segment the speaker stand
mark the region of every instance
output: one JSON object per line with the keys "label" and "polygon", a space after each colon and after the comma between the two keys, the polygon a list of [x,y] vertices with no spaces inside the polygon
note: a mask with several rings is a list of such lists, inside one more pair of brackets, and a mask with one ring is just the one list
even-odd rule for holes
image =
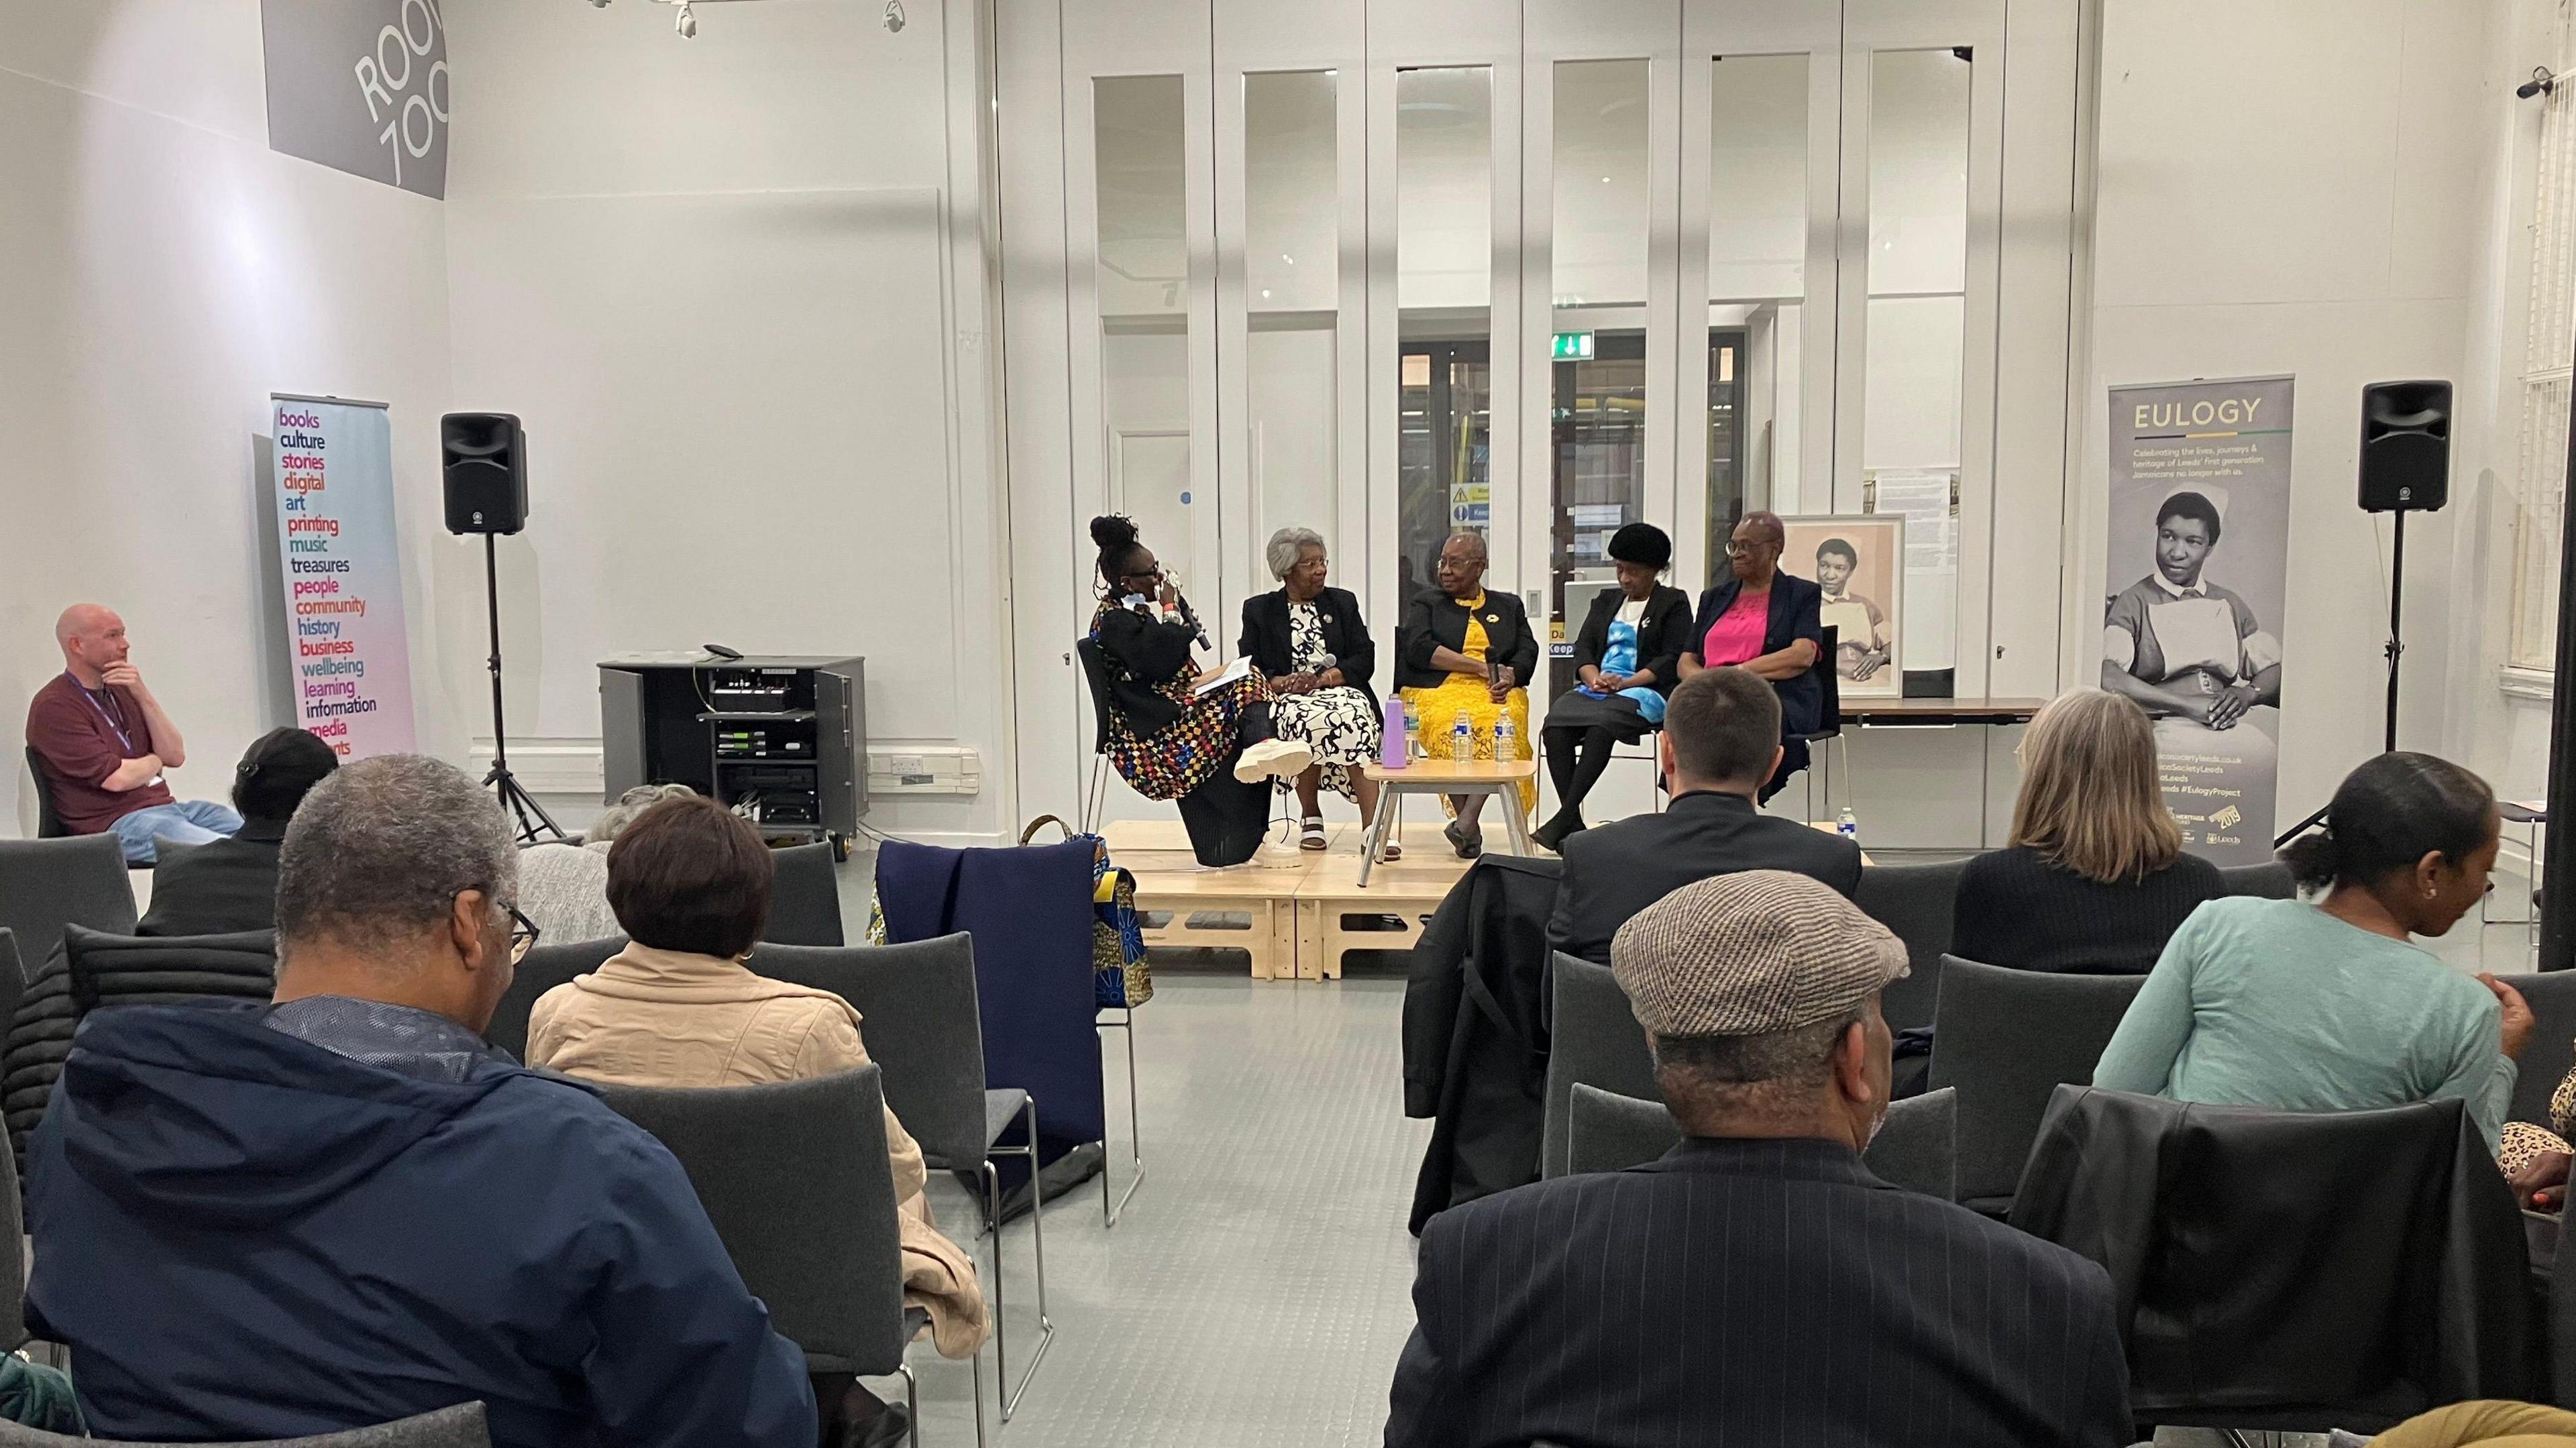
{"label": "speaker stand", "polygon": [[[2394,541],[2392,551],[2389,630],[2383,650],[2388,666],[2384,718],[2384,753],[2397,751],[2397,726],[2400,686],[2400,668],[2404,645],[2402,639],[2402,605],[2404,574],[2404,548],[2406,509],[2394,511]],[[2320,824],[2331,807],[2323,806],[2275,839],[2276,850]]]}
{"label": "speaker stand", "polygon": [[543,807],[516,779],[507,763],[503,695],[502,654],[498,616],[497,541],[495,534],[485,533],[489,649],[488,662],[494,732],[494,761],[482,784],[495,790],[505,811],[515,820],[515,836],[523,845],[538,843],[550,837],[560,842],[569,838]]}

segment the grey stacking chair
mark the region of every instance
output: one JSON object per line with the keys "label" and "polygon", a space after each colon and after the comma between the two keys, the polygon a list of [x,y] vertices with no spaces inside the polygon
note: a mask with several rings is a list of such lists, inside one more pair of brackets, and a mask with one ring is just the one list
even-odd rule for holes
{"label": "grey stacking chair", "polygon": [[[707,1088],[601,1086],[606,1104],[653,1135],[679,1159],[746,1286],[767,1306],[776,1330],[804,1350],[810,1372],[904,1377],[915,1448],[919,1445],[918,1385],[905,1359],[905,1347],[928,1322],[927,1313],[906,1307],[898,1214],[884,1131],[880,1070],[874,1064],[829,1076],[761,1085]],[[979,1443],[983,1439],[980,1357],[975,1385]]]}
{"label": "grey stacking chair", "polygon": [[0,840],[0,925],[15,932],[21,976],[31,975],[61,942],[64,926],[76,923],[108,934],[131,935],[139,920],[122,850],[112,833],[33,840]]}
{"label": "grey stacking chair", "polygon": [[1663,1110],[1647,1039],[1627,997],[1608,967],[1560,952],[1554,954],[1550,1038],[1541,1147],[1541,1176],[1548,1177],[1567,1174],[1571,1088],[1581,1083],[1653,1103],[1658,1114]]}
{"label": "grey stacking chair", "polygon": [[[491,1448],[483,1403],[469,1402],[381,1425],[315,1436],[225,1445],[198,1443],[192,1448]],[[98,1440],[64,1436],[0,1421],[0,1448],[81,1448]],[[179,1448],[171,1444],[128,1443],[125,1448]]]}
{"label": "grey stacking chair", "polygon": [[[1681,1139],[1681,1133],[1662,1103],[1632,1098],[1576,1082],[1569,1091],[1569,1174],[1622,1170],[1659,1158]],[[1955,1172],[1953,1149],[1956,1093],[1947,1089],[1893,1103],[1862,1159],[1872,1173],[1892,1185],[1945,1200],[1953,1199]]]}
{"label": "grey stacking chair", "polygon": [[1892,1032],[1931,1025],[1942,980],[1943,963],[1954,935],[1956,893],[1964,861],[1924,865],[1865,865],[1854,895],[1854,903],[1897,936],[1907,946],[1910,974],[1886,986],[1881,999],[1882,1014]]}
{"label": "grey stacking chair", "polygon": [[2297,890],[2295,879],[2288,865],[2275,861],[2253,865],[2221,867],[2220,874],[2226,896],[2247,896],[2275,899],[2296,898]]}
{"label": "grey stacking chair", "polygon": [[2147,977],[2140,975],[2079,975],[2009,969],[1952,957],[1945,962],[1928,1080],[1932,1089],[1956,1088],[1956,1200],[1992,1216],[2008,1209],[2052,1094],[2059,1084],[2090,1085],[2094,1068],[2117,1025]]}
{"label": "grey stacking chair", "polygon": [[[763,976],[832,991],[859,1011],[867,1052],[883,1073],[886,1103],[919,1145],[929,1169],[977,1173],[982,1182],[993,1253],[990,1298],[996,1373],[1002,1395],[1002,1419],[1007,1424],[1050,1345],[1054,1329],[1047,1311],[1043,1245],[1043,1195],[1038,1170],[1035,1100],[1023,1090],[987,1089],[972,939],[962,932],[923,941],[876,947],[802,947],[765,944],[755,948],[748,967]],[[1016,1385],[1007,1372],[1001,1191],[996,1155],[1025,1157],[1031,1170],[1033,1205],[1031,1221],[1039,1328],[1038,1344]],[[1025,1145],[1003,1148],[996,1145],[1015,1123],[1025,1126]]]}
{"label": "grey stacking chair", "polygon": [[[2509,1118],[2555,1130],[2550,1109],[2550,1099],[2576,1059],[2576,971],[2533,974],[2499,975],[2498,979],[2520,991],[2535,1015],[2535,1025],[2518,1065],[2518,1075]],[[2570,1393],[2576,1393],[2576,1380],[2570,1380]]]}
{"label": "grey stacking chair", "polygon": [[535,1002],[548,990],[598,968],[628,942],[622,935],[597,940],[567,944],[537,944],[517,965],[510,988],[505,991],[484,1034],[487,1041],[524,1061],[531,1015]]}
{"label": "grey stacking chair", "polygon": [[834,848],[828,841],[773,850],[774,878],[771,910],[761,938],[769,943],[837,947],[845,943]]}

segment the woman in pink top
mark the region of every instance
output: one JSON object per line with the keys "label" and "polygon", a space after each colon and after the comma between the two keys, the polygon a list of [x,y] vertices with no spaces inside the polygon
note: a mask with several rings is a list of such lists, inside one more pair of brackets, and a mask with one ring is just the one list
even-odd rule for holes
{"label": "woman in pink top", "polygon": [[1760,792],[1765,802],[1807,763],[1808,749],[1802,736],[1820,728],[1823,693],[1813,669],[1821,653],[1821,586],[1778,570],[1785,543],[1785,530],[1776,514],[1761,510],[1743,516],[1727,548],[1732,575],[1702,594],[1692,632],[1693,648],[1680,657],[1679,672],[1684,679],[1704,668],[1737,666],[1771,682],[1782,703],[1784,755],[1779,768]]}

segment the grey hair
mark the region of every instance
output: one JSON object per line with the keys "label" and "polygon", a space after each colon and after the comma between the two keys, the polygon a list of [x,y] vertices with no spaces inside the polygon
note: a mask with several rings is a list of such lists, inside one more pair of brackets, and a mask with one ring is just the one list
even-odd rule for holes
{"label": "grey hair", "polygon": [[519,855],[496,798],[451,764],[419,755],[386,755],[360,760],[335,771],[308,793],[290,823],[279,853],[276,922],[282,944],[323,938],[358,948],[390,949],[446,921],[459,892],[480,889],[495,903],[516,899]]}
{"label": "grey hair", "polygon": [[1823,1085],[1829,1077],[1833,1056],[1850,1027],[1866,1018],[1866,1007],[1856,1007],[1822,1023],[1754,1035],[1655,1037],[1653,1043],[1658,1082],[1668,1101],[1732,1114],[1772,1112]]}
{"label": "grey hair", "polygon": [[1321,550],[1325,549],[1325,540],[1314,530],[1302,527],[1284,527],[1273,533],[1267,543],[1265,553],[1266,562],[1275,580],[1283,580],[1296,565],[1304,548],[1311,546]]}
{"label": "grey hair", "polygon": [[583,845],[601,845],[610,841],[647,809],[668,799],[695,797],[696,791],[686,784],[666,783],[634,786],[624,791],[616,802],[603,809],[582,837]]}
{"label": "grey hair", "polygon": [[1484,535],[1476,531],[1461,530],[1450,535],[1443,545],[1444,552],[1448,543],[1464,540],[1473,545],[1475,556],[1479,561],[1490,563],[1489,543]]}

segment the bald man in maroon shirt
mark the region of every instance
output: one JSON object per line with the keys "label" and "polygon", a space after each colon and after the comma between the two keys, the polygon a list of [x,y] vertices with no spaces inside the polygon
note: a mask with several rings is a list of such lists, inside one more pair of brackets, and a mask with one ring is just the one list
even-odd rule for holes
{"label": "bald man in maroon shirt", "polygon": [[153,863],[161,841],[195,844],[233,835],[244,823],[232,809],[207,801],[176,801],[163,775],[185,762],[185,742],[132,663],[124,620],[105,606],[84,603],[66,608],[55,629],[66,669],[37,692],[27,714],[26,737],[39,762],[39,781],[67,829],[74,834],[115,833],[129,863]]}

